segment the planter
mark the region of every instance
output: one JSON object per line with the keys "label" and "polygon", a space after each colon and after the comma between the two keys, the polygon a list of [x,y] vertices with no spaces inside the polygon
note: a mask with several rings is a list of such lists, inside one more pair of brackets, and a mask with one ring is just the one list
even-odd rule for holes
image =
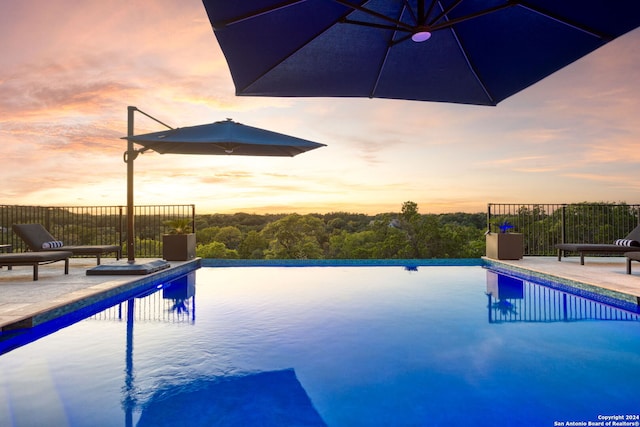
{"label": "planter", "polygon": [[181,234],[163,235],[163,259],[170,261],[187,261],[195,258],[196,238],[195,232],[188,234]]}
{"label": "planter", "polygon": [[163,287],[163,299],[180,300],[186,300],[194,296],[195,296],[195,272],[190,272],[190,273],[177,279],[171,281],[168,287]]}
{"label": "planter", "polygon": [[520,299],[524,299],[524,285],[522,280],[512,277],[497,273],[493,271],[487,270],[487,294],[490,294],[495,300]]}
{"label": "planter", "polygon": [[523,234],[519,233],[491,233],[486,235],[486,256],[489,258],[501,260],[515,260],[522,259],[523,255],[523,246],[524,248]]}

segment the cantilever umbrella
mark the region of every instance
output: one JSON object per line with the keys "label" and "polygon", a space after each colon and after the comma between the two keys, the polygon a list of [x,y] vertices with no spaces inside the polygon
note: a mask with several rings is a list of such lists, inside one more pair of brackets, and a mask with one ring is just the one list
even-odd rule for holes
{"label": "cantilever umbrella", "polygon": [[241,124],[228,119],[209,124],[179,128],[164,131],[132,136],[125,138],[145,147],[162,154],[234,155],[259,156],[293,156],[326,145],[287,135]]}
{"label": "cantilever umbrella", "polygon": [[[128,136],[123,138],[128,141],[128,146],[124,159],[127,164],[127,242],[128,264],[103,265],[87,270],[87,275],[132,274],[146,274],[169,267],[166,262],[158,260],[139,264],[135,264],[135,257],[133,183],[133,164],[139,153],[151,150],[164,154],[231,155],[256,156],[282,156],[291,157],[326,145],[315,142],[241,124],[230,119],[208,124],[174,129],[152,116],[132,106],[128,106]],[[136,111],[167,127],[170,130],[138,135],[134,135],[134,115]],[[141,145],[143,149],[134,149],[133,143]]]}
{"label": "cantilever umbrella", "polygon": [[276,96],[389,98],[485,105],[493,105],[522,90],[640,25],[640,0],[271,0],[203,0],[210,22],[230,68],[237,95]]}

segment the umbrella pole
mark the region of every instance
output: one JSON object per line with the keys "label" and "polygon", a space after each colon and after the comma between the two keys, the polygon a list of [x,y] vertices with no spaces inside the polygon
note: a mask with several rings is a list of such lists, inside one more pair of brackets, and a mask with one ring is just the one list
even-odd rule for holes
{"label": "umbrella pole", "polygon": [[[127,151],[125,156],[125,160],[127,164],[127,247],[128,263],[135,263],[134,215],[134,194],[133,185],[134,161],[138,153],[134,150],[133,143],[129,138],[127,141]],[[134,135],[134,112],[136,111],[136,107],[132,106],[128,106],[127,131],[127,136],[130,137]]]}
{"label": "umbrella pole", "polygon": [[128,260],[126,264],[119,264],[99,265],[86,271],[87,275],[136,274],[147,274],[171,267],[165,260],[158,260],[145,262],[140,264],[136,264],[135,259],[135,235],[134,212],[134,192],[133,188],[134,172],[134,161],[140,153],[146,151],[146,149],[138,150],[134,148],[133,142],[130,138],[134,135],[134,113],[137,111],[170,129],[174,129],[164,123],[133,106],[128,106],[127,125],[127,150],[124,154],[124,160],[127,165],[127,244],[126,244]]}

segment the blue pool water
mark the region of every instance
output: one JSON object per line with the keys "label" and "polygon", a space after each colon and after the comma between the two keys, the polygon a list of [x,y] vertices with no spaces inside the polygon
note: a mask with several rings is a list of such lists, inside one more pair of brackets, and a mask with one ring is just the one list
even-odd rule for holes
{"label": "blue pool water", "polygon": [[427,267],[406,269],[399,267],[265,267],[203,268],[172,283],[158,283],[152,290],[0,356],[0,426],[181,426],[321,425],[336,426],[553,426],[568,422],[597,422],[601,416],[628,416],[631,423],[640,411],[640,316],[624,304],[619,309],[549,287],[492,272],[482,267]]}

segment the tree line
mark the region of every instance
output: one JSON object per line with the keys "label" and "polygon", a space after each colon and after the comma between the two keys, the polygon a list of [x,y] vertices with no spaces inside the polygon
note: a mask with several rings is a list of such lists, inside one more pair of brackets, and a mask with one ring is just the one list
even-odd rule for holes
{"label": "tree line", "polygon": [[248,213],[196,215],[197,256],[207,258],[271,259],[402,259],[447,258],[477,258],[484,255],[485,247],[484,233],[486,226],[486,214],[480,213],[420,214],[416,203],[408,201],[403,203],[400,212],[371,215],[342,212],[322,214],[274,214],[260,215]]}

